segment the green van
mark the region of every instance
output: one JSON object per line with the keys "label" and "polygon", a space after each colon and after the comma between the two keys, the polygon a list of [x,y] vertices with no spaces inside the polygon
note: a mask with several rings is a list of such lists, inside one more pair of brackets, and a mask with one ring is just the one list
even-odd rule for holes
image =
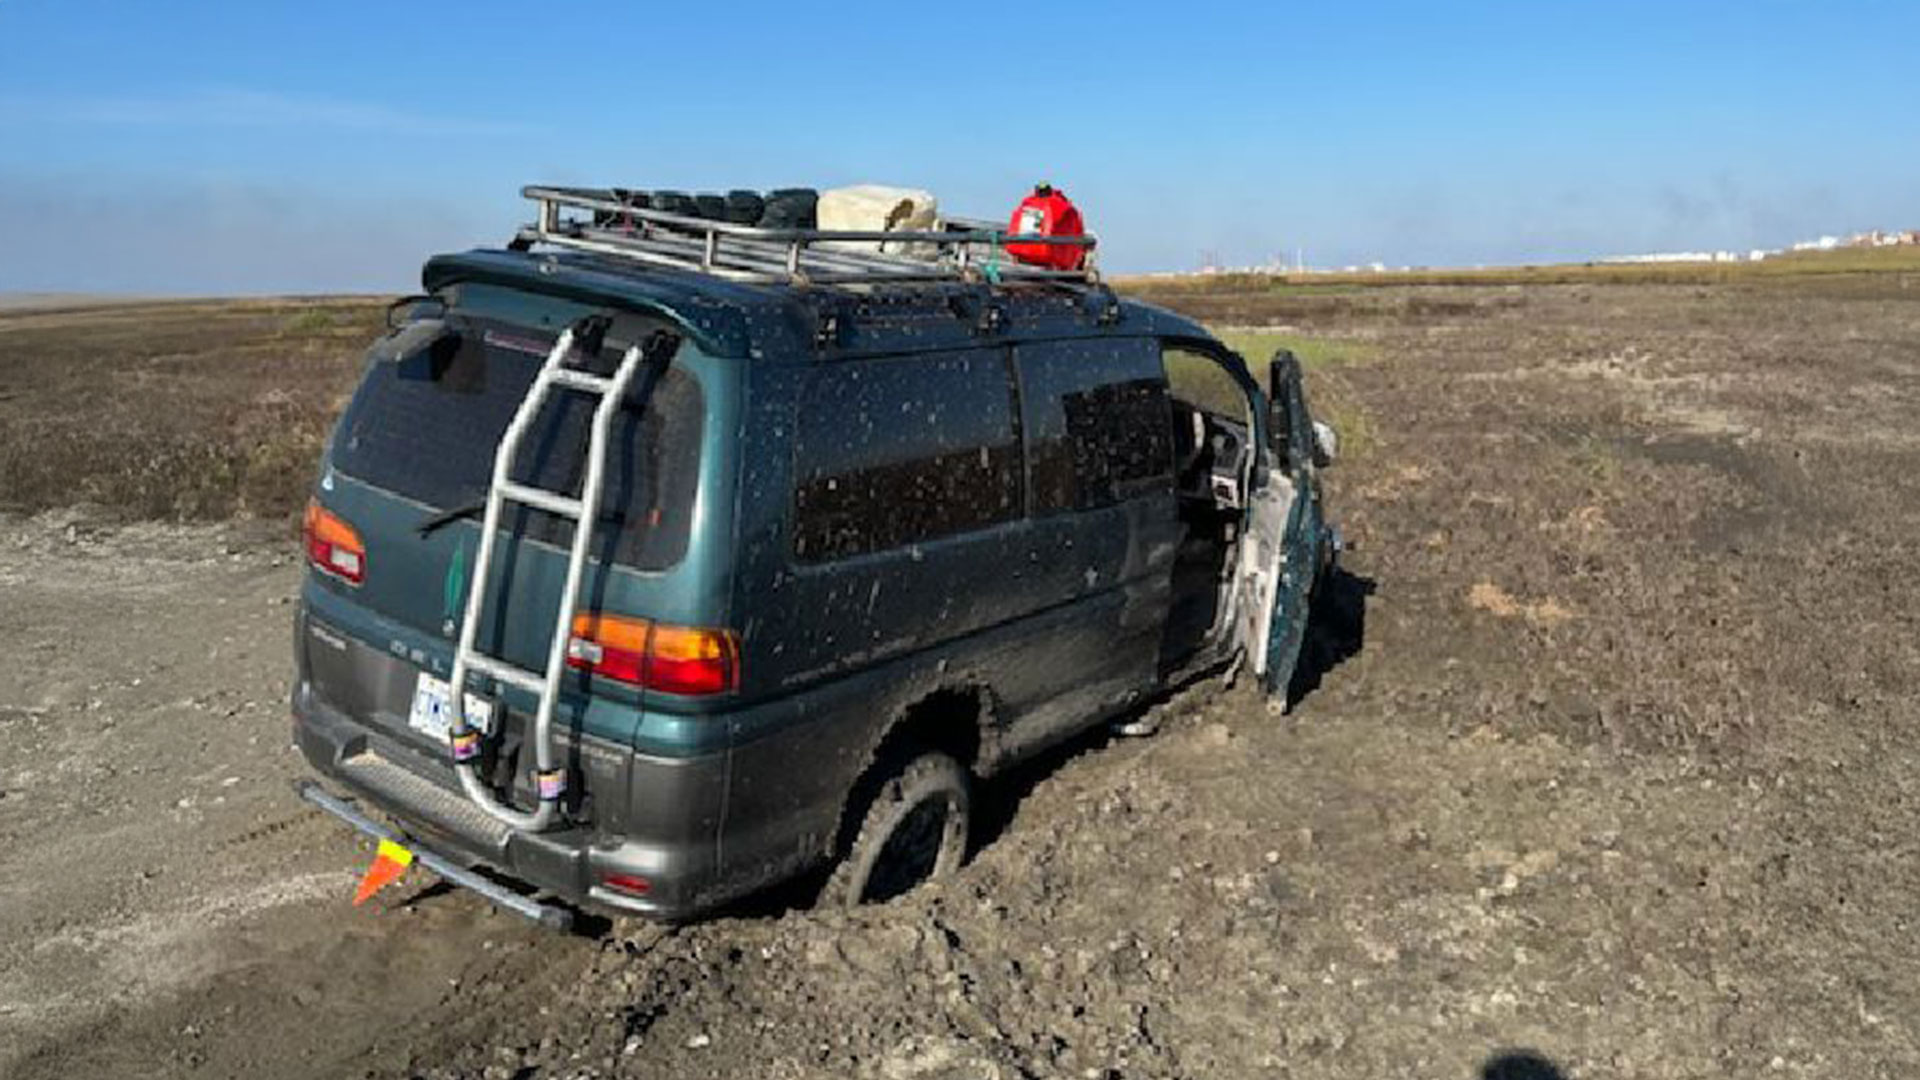
{"label": "green van", "polygon": [[542,217],[507,248],[432,258],[421,295],[399,304],[328,444],[305,525],[308,570],[296,614],[292,703],[297,744],[324,781],[301,784],[307,799],[512,909],[561,926],[575,909],[681,919],[829,864],[828,902],[884,900],[964,859],[972,784],[1199,674],[1242,663],[1284,702],[1314,592],[1339,543],[1322,513],[1319,472],[1332,459],[1331,433],[1309,417],[1296,360],[1276,355],[1264,384],[1197,323],[1115,295],[1090,272],[1027,271],[976,256],[999,238],[950,231],[911,256],[854,248],[860,235],[759,229],[649,212],[616,222],[593,192],[531,188]]}

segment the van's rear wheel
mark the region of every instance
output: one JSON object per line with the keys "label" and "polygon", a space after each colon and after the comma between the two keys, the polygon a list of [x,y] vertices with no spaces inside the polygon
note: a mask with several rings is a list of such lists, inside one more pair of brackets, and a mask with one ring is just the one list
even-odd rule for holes
{"label": "van's rear wheel", "polygon": [[851,844],[820,895],[822,907],[848,907],[891,900],[927,880],[953,873],[965,859],[969,827],[970,797],[967,771],[953,758],[943,753],[930,752],[904,758],[873,787]]}

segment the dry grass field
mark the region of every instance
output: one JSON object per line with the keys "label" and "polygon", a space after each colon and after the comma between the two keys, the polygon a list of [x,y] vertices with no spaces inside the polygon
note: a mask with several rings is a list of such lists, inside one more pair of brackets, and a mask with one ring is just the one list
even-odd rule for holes
{"label": "dry grass field", "polygon": [[86,307],[40,306],[21,311],[0,311],[0,509],[26,513],[88,503],[122,520],[214,521],[234,517],[281,518],[298,512],[328,427],[350,391],[365,347],[381,324],[382,301],[155,302]]}

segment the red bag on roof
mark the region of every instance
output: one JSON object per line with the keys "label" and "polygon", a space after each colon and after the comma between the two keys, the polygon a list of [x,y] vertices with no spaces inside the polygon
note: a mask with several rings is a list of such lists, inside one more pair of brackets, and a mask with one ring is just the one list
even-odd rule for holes
{"label": "red bag on roof", "polygon": [[[1079,237],[1085,235],[1081,214],[1063,193],[1043,183],[1036,186],[1032,194],[1023,200],[1014,212],[1008,230],[1015,236],[1030,235],[1065,237]],[[1084,263],[1086,248],[1076,245],[1022,243],[1015,241],[1005,245],[1009,255],[1020,262],[1060,270],[1078,269]]]}

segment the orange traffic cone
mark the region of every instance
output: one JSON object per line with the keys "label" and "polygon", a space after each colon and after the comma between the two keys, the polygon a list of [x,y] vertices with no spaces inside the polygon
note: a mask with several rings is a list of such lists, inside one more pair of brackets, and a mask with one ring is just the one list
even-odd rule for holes
{"label": "orange traffic cone", "polygon": [[361,880],[353,900],[353,905],[358,906],[382,889],[400,878],[413,860],[412,852],[400,845],[387,840],[380,840],[376,856]]}

